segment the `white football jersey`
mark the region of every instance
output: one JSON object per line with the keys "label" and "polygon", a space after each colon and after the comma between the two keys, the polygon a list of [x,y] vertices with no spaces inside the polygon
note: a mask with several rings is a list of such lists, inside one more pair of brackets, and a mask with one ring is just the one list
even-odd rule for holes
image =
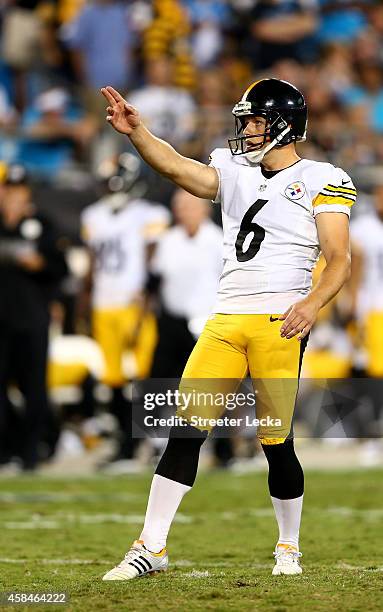
{"label": "white football jersey", "polygon": [[252,164],[243,156],[232,156],[229,149],[217,149],[212,152],[210,165],[217,169],[221,181],[215,202],[221,202],[224,237],[224,268],[221,276],[215,313],[256,313],[263,314],[284,312],[290,305],[306,296],[310,290],[312,282],[312,271],[320,252],[315,216],[322,212],[340,212],[349,215],[356,198],[355,188],[349,176],[341,169],[327,163],[303,159],[269,178],[263,177],[260,164]]}
{"label": "white football jersey", "polygon": [[110,203],[110,196],[107,197],[86,208],[82,214],[82,227],[84,239],[93,252],[95,257],[93,279],[92,303],[95,308],[113,308],[126,306],[138,292],[142,290],[146,279],[146,246],[147,242],[154,239],[168,224],[170,220],[170,213],[166,208],[160,205],[153,205],[147,201],[138,199],[129,201],[126,206],[114,209]]}
{"label": "white football jersey", "polygon": [[363,265],[363,278],[358,297],[357,303],[358,315],[362,317],[369,312],[374,311],[383,311],[383,222],[374,211],[370,213],[360,216],[352,222],[350,228],[352,240],[361,248],[364,260]]}

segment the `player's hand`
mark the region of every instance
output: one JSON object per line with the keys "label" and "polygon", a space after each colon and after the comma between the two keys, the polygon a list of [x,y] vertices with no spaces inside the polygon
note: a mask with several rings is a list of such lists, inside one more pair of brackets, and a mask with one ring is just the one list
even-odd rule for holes
{"label": "player's hand", "polygon": [[308,334],[314,323],[317,317],[318,312],[320,308],[320,304],[316,300],[309,296],[293,305],[279,318],[284,321],[280,331],[282,337],[289,339],[297,335],[297,340],[301,340]]}
{"label": "player's hand", "polygon": [[130,135],[141,123],[138,111],[123,98],[120,93],[110,86],[101,89],[102,93],[107,100],[109,104],[106,110],[107,112],[106,120],[113,126],[115,130],[123,134]]}

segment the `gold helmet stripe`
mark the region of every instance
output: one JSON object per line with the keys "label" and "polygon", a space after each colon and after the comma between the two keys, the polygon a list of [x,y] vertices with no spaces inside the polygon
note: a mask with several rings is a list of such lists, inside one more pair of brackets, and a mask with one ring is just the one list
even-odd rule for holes
{"label": "gold helmet stripe", "polygon": [[255,86],[263,80],[265,79],[259,79],[251,84],[247,89],[243,95],[241,101],[246,101],[247,96],[254,86]]}

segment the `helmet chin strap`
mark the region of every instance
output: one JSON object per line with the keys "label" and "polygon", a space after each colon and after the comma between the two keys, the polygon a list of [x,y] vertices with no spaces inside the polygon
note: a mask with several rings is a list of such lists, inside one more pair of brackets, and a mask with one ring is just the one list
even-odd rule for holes
{"label": "helmet chin strap", "polygon": [[261,149],[257,151],[251,151],[243,154],[251,163],[260,163],[264,157],[267,152],[268,152],[283,139],[290,130],[290,126],[287,126],[274,140],[265,146]]}

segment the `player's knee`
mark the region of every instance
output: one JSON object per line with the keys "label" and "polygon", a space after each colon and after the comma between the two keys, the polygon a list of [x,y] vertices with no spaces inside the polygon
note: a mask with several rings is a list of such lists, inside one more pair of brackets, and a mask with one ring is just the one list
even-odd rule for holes
{"label": "player's knee", "polygon": [[196,477],[198,465],[200,449],[207,436],[207,432],[202,432],[188,424],[187,426],[175,426],[171,428],[168,443],[163,455],[156,469],[156,474],[188,486],[193,486]]}
{"label": "player's knee", "polygon": [[295,452],[293,438],[286,439],[279,443],[275,443],[276,438],[274,438],[274,442],[270,444],[266,444],[262,442],[262,447],[269,465],[269,487],[271,496],[281,499],[291,499],[302,496],[304,489],[304,477],[302,468]]}

